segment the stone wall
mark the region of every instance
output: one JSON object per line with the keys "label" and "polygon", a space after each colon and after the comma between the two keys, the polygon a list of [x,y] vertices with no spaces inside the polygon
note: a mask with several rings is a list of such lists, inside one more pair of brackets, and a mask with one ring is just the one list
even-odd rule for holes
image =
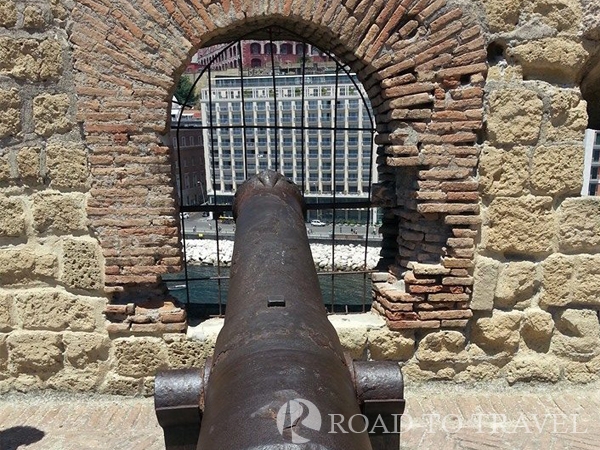
{"label": "stone wall", "polygon": [[197,365],[212,348],[214,333],[193,340],[185,336],[185,312],[172,304],[161,283],[161,274],[179,269],[181,260],[170,154],[164,140],[172,91],[189,58],[198,47],[232,39],[275,22],[330,50],[352,66],[367,89],[377,117],[380,182],[373,196],[384,211],[381,273],[375,274],[374,311],[385,319],[387,326],[353,326],[351,320],[338,327],[343,343],[355,357],[404,360],[407,378],[468,381],[501,377],[511,382],[530,380],[588,382],[599,376],[600,201],[578,197],[583,177],[582,133],[596,110],[583,100],[598,100],[598,8],[589,0],[481,0],[305,1],[61,0],[6,0],[0,3],[0,266],[0,390],[45,388],[150,394],[156,370]]}

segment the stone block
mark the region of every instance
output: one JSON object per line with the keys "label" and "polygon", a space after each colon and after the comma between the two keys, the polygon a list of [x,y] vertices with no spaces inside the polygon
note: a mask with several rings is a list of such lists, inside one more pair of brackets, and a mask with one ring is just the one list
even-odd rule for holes
{"label": "stone block", "polygon": [[25,218],[23,201],[19,198],[0,196],[0,237],[17,237],[22,236],[25,232]]}
{"label": "stone block", "polygon": [[62,269],[61,280],[66,283],[69,287],[80,289],[95,290],[101,289],[103,285],[103,277],[104,273],[103,269],[101,248],[96,240],[91,239],[68,239],[63,244]]}
{"label": "stone block", "polygon": [[31,282],[44,277],[50,277],[54,276],[56,269],[56,257],[50,250],[40,246],[20,246],[0,249],[0,285],[22,284]]}
{"label": "stone block", "polygon": [[78,193],[68,193],[64,194],[54,191],[43,191],[33,195],[33,225],[37,232],[49,232],[67,233],[86,230],[86,226],[85,195]]}
{"label": "stone block", "polygon": [[578,266],[576,271],[576,275],[573,286],[572,304],[577,305],[586,306],[595,308],[600,307],[600,256],[596,255],[583,255],[578,258]]}
{"label": "stone block", "polygon": [[0,293],[0,332],[8,332],[12,330],[15,326],[13,315],[13,295],[8,293]]}
{"label": "stone block", "polygon": [[98,363],[108,361],[111,342],[107,335],[96,333],[71,333],[67,332],[63,334],[63,341],[66,348],[65,352],[66,360],[71,366],[78,369],[82,369],[92,366],[98,366]]}
{"label": "stone block", "polygon": [[541,254],[551,252],[555,233],[554,219],[552,208],[553,201],[551,197],[542,197],[527,196],[517,198],[501,197],[495,198],[490,204],[487,210],[487,219],[482,230],[483,247],[495,251],[518,254]]}
{"label": "stone block", "polygon": [[368,348],[370,353],[370,357],[374,360],[383,360],[406,361],[414,355],[415,349],[415,343],[414,332],[408,330],[397,332],[392,331],[386,327],[382,328],[372,329],[367,332]]}
{"label": "stone block", "polygon": [[17,12],[16,5],[14,0],[6,0],[0,3],[0,26],[6,28],[12,27],[16,24],[17,20]]}
{"label": "stone block", "polygon": [[518,382],[530,382],[534,381],[549,382],[553,383],[559,381],[561,372],[561,366],[558,360],[547,355],[529,354],[519,355],[505,366],[507,381],[511,384]]}
{"label": "stone block", "polygon": [[542,289],[539,302],[541,307],[556,306],[566,306],[570,301],[574,289],[573,280],[577,261],[576,257],[558,254],[554,254],[547,258],[542,262]]}
{"label": "stone block", "polygon": [[191,368],[195,368],[199,369],[204,366],[207,357],[212,355],[214,348],[214,342],[194,340],[188,340],[185,336],[181,336],[181,339],[176,339],[168,345],[168,364],[170,369]]}
{"label": "stone block", "polygon": [[532,191],[539,195],[559,195],[576,194],[580,192],[583,181],[583,177],[584,155],[580,144],[576,145],[561,145],[543,146],[537,147],[534,151],[532,159],[531,178],[531,185]]}
{"label": "stone block", "polygon": [[580,143],[583,134],[588,125],[587,102],[582,99],[581,91],[578,89],[558,89],[551,94],[550,115],[549,120],[544,126],[544,130],[547,142],[563,142]]}
{"label": "stone block", "polygon": [[522,195],[527,192],[530,173],[529,174],[530,159],[526,148],[517,146],[509,149],[499,149],[487,146],[483,150],[480,158],[479,169],[479,180],[483,195],[490,196],[517,196]]}
{"label": "stone block", "polygon": [[582,18],[582,9],[579,0],[537,0],[529,3],[532,7],[532,11],[539,19],[543,23],[555,29],[560,32],[567,31],[575,31]]}
{"label": "stone block", "polygon": [[127,338],[117,339],[113,341],[114,353],[116,364],[116,370],[117,374],[122,376],[140,378],[155,375],[157,371],[167,368],[168,350],[165,343],[162,339],[158,338],[142,337],[144,338]]}
{"label": "stone block", "polygon": [[0,182],[5,182],[9,181],[12,177],[10,164],[9,159],[9,154],[3,154],[5,155],[0,155]]}
{"label": "stone block", "polygon": [[556,314],[555,318],[556,330],[552,337],[550,350],[555,354],[566,358],[573,361],[585,362],[590,360],[600,354],[600,327],[597,311],[568,309]]}
{"label": "stone block", "polygon": [[9,366],[12,373],[22,373],[42,375],[58,372],[63,366],[63,346],[61,337],[58,333],[42,332],[22,332],[18,333],[12,332],[7,339],[7,343],[9,358]]}
{"label": "stone block", "polygon": [[23,10],[23,27],[27,29],[36,29],[43,28],[46,24],[46,20],[42,11],[39,7],[31,5],[27,5]]}
{"label": "stone block", "polygon": [[582,384],[589,383],[596,381],[600,372],[591,367],[590,363],[580,362],[563,362],[563,375],[566,380],[572,383]]}
{"label": "stone block", "polygon": [[529,145],[534,144],[538,141],[544,108],[542,100],[536,91],[518,88],[512,89],[493,90],[489,93],[487,107],[487,121],[488,139],[492,145]]}
{"label": "stone block", "polygon": [[417,359],[422,365],[444,363],[449,365],[468,362],[470,357],[466,351],[466,346],[467,342],[464,334],[458,331],[436,331],[426,335],[424,338],[419,341],[415,355]]}
{"label": "stone block", "polygon": [[560,250],[566,252],[589,252],[595,249],[600,249],[600,198],[596,197],[585,197],[581,198],[568,198],[563,201],[558,211],[558,241]]}
{"label": "stone block", "polygon": [[82,144],[71,142],[50,142],[46,148],[46,159],[48,174],[50,181],[50,186],[54,188],[81,188],[87,186],[89,173],[88,166],[87,154]]}
{"label": "stone block", "polygon": [[21,130],[21,102],[18,90],[13,88],[9,90],[0,89],[0,138],[4,138],[18,135]]}
{"label": "stone block", "polygon": [[19,176],[21,179],[37,181],[41,180],[40,163],[40,148],[36,147],[22,147],[17,154],[17,164]]}
{"label": "stone block", "polygon": [[551,37],[533,40],[511,47],[507,51],[507,56],[522,67],[524,79],[537,79],[556,84],[560,83],[571,84],[576,83],[581,72],[589,58],[589,52],[582,43],[570,37]]}
{"label": "stone block", "polygon": [[494,305],[498,308],[511,309],[517,307],[517,309],[522,309],[530,304],[537,284],[536,279],[536,265],[528,261],[521,261],[519,262],[511,262],[504,265],[500,271],[495,293],[495,300]]}
{"label": "stone block", "polygon": [[104,375],[103,371],[95,366],[89,366],[81,369],[77,369],[70,367],[66,367],[48,379],[45,383],[45,388],[59,391],[88,393],[96,390]]}
{"label": "stone block", "polygon": [[485,9],[486,20],[491,32],[504,32],[514,30],[519,20],[519,16],[522,10],[523,0],[485,0],[482,2]]}
{"label": "stone block", "polygon": [[71,100],[67,94],[58,94],[54,95],[44,93],[34,98],[33,105],[33,112],[35,128],[35,132],[42,136],[47,137],[57,133],[63,134],[71,130],[74,124],[71,113],[69,111],[71,104]]}
{"label": "stone block", "polygon": [[524,311],[523,322],[521,333],[522,337],[528,348],[543,353],[547,352],[550,344],[550,339],[554,329],[554,321],[551,314],[538,308],[529,308]]}
{"label": "stone block", "polygon": [[59,78],[63,70],[62,53],[61,43],[56,38],[50,38],[41,40],[35,39],[17,39],[10,37],[2,37],[0,40],[0,74],[7,75],[20,80],[38,81],[42,81]]}
{"label": "stone block", "polygon": [[475,259],[473,294],[470,305],[472,310],[479,311],[492,311],[494,303],[494,295],[497,283],[500,264],[498,261],[487,257],[477,256]]}
{"label": "stone block", "polygon": [[99,389],[100,393],[123,396],[134,396],[140,394],[141,386],[141,381],[139,378],[125,377],[112,373],[108,373]]}
{"label": "stone block", "polygon": [[24,329],[63,331],[61,330],[82,331],[93,331],[97,326],[100,320],[100,312],[102,308],[102,300],[71,295],[65,292],[51,289],[33,289],[15,295],[16,314]]}
{"label": "stone block", "polygon": [[502,352],[514,353],[518,347],[520,339],[519,329],[521,321],[522,313],[516,311],[510,312],[505,312],[494,310],[490,317],[482,317],[474,321],[471,334],[472,342],[487,352],[497,353]]}

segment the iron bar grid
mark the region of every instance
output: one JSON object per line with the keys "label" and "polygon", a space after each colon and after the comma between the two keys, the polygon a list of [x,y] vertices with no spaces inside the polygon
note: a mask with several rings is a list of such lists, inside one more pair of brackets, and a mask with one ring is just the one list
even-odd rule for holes
{"label": "iron bar grid", "polygon": [[[165,279],[167,283],[182,282],[186,284],[186,304],[193,304],[188,283],[198,281],[216,281],[218,285],[218,316],[224,313],[221,282],[229,278],[221,273],[219,216],[231,211],[231,199],[225,200],[218,195],[217,181],[220,177],[217,164],[220,148],[215,134],[219,131],[231,134],[238,130],[242,131],[243,165],[244,180],[251,174],[249,167],[249,152],[250,132],[254,139],[257,131],[274,132],[275,169],[283,172],[283,159],[280,166],[279,155],[281,131],[301,132],[300,151],[300,184],[307,203],[307,211],[331,211],[332,217],[331,247],[332,271],[319,272],[319,276],[326,276],[331,278],[331,301],[329,306],[332,312],[344,302],[336,302],[335,276],[362,274],[362,311],[368,309],[367,297],[370,292],[367,285],[368,276],[373,270],[366,270],[372,207],[370,199],[346,201],[337,197],[337,162],[346,160],[345,154],[340,157],[337,142],[349,133],[369,134],[367,170],[364,165],[365,153],[365,139],[359,147],[360,153],[358,157],[368,172],[368,180],[364,191],[370,198],[373,172],[375,126],[369,102],[350,70],[329,52],[319,50],[335,63],[335,83],[331,127],[322,124],[314,125],[307,123],[307,82],[307,43],[302,42],[300,110],[300,121],[291,125],[280,123],[278,89],[274,50],[274,27],[258,31],[267,32],[271,66],[270,72],[272,95],[266,101],[273,104],[274,123],[249,123],[247,115],[247,99],[245,94],[248,77],[244,70],[243,39],[229,44],[213,56],[210,63],[202,69],[182,107],[176,126],[176,142],[179,158],[179,177],[180,211],[212,213],[214,222],[217,250],[217,275],[204,277],[190,276],[187,263],[184,258],[184,276]],[[199,128],[209,137],[210,142],[204,142],[208,152],[213,186],[212,204],[186,204],[183,200],[184,183],[181,162],[180,129]],[[337,212],[348,209],[364,210],[366,214],[366,230],[363,242],[364,248],[363,269],[354,271],[335,270],[336,256],[335,252]],[[223,101],[213,95],[214,74],[212,64],[233,46],[237,48],[237,57],[239,72],[239,81],[241,124],[215,122],[216,105]],[[323,194],[312,196],[310,180],[311,171],[307,133],[312,131],[331,134],[331,192],[329,197]],[[349,126],[345,123],[339,123],[339,85],[341,72],[351,82],[359,96],[370,126]],[[206,74],[208,79],[208,124],[195,124],[191,126],[182,122],[183,109],[190,107],[189,97],[199,82]],[[185,259],[186,249],[185,217],[181,216]],[[232,169],[231,179],[237,182],[234,173]],[[268,154],[268,166],[273,161]],[[361,172],[361,184],[365,180]],[[286,35],[295,34],[286,30]],[[233,157],[233,152],[230,148],[229,154]],[[293,159],[298,157],[297,150]]]}

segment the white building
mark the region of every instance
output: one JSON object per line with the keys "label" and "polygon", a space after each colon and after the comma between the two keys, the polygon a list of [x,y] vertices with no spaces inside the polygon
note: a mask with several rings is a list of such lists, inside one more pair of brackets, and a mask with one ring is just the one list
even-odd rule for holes
{"label": "white building", "polygon": [[376,182],[375,158],[373,145],[374,125],[365,102],[368,98],[358,83],[354,83],[348,76],[331,74],[319,74],[302,77],[297,75],[276,76],[276,90],[273,86],[273,77],[224,77],[212,79],[210,93],[208,88],[201,90],[201,106],[206,150],[207,186],[209,197],[216,193],[221,202],[225,202],[247,177],[267,168],[281,172],[303,188],[307,202],[325,201],[335,195],[338,203],[369,198],[369,183]]}

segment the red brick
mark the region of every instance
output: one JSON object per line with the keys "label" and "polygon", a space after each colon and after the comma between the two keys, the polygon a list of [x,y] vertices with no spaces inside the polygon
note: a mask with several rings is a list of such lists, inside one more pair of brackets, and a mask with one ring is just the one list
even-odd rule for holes
{"label": "red brick", "polygon": [[432,302],[451,302],[468,301],[470,298],[468,294],[462,293],[457,294],[447,293],[437,293],[428,295],[428,300]]}
{"label": "red brick", "polygon": [[443,311],[422,311],[418,312],[418,315],[421,320],[446,319],[462,319],[469,318],[473,316],[472,310],[445,310]]}
{"label": "red brick", "polygon": [[419,320],[411,321],[395,321],[387,320],[387,322],[389,329],[395,331],[407,329],[435,329],[440,327],[440,320],[433,320],[423,321]]}

